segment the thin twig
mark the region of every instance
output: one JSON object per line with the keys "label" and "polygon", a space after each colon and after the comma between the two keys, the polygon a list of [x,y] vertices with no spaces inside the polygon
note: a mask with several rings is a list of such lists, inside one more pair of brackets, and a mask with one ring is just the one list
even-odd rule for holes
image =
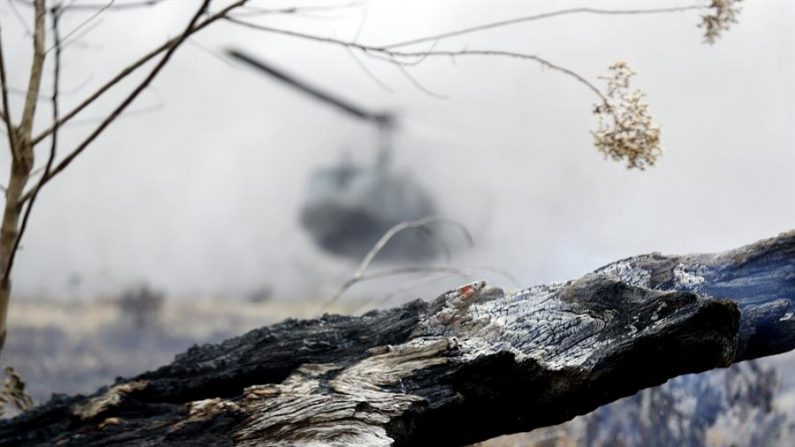
{"label": "thin twig", "polygon": [[406,230],[426,227],[430,225],[442,223],[452,225],[460,229],[470,247],[474,244],[472,236],[464,225],[457,221],[443,216],[430,216],[418,220],[401,222],[393,226],[381,237],[363,259],[353,277],[364,275],[367,270],[374,260],[382,251],[389,242],[398,234]]}
{"label": "thin twig", "polygon": [[399,70],[417,89],[426,94],[437,99],[448,99],[449,97],[443,94],[438,93],[433,91],[426,87],[414,77],[402,63],[396,63],[395,65]]}
{"label": "thin twig", "polygon": [[367,271],[374,260],[383,250],[386,246],[397,234],[410,229],[416,229],[425,227],[435,224],[450,224],[460,229],[466,240],[469,245],[473,246],[473,239],[471,235],[464,225],[459,222],[452,219],[441,216],[430,216],[425,218],[412,221],[407,221],[399,223],[390,228],[374,245],[362,260],[359,266],[351,278],[345,282],[325,304],[323,310],[327,309],[339,300],[346,291],[355,284],[368,278]]}
{"label": "thin twig", "polygon": [[[402,267],[364,275],[360,279],[356,280],[350,279],[348,289],[360,282],[407,274],[426,273],[432,274],[436,273],[444,275],[431,280],[426,277],[395,290],[386,295],[383,299],[375,303],[374,307],[381,306],[398,295],[409,290],[443,279],[451,275],[455,275],[465,277],[472,277],[480,274],[480,272],[488,272],[502,276],[512,283],[513,287],[519,287],[518,282],[515,277],[505,270],[487,266],[479,266],[467,268],[450,266],[411,266],[407,267]],[[359,311],[370,303],[367,303],[354,310],[354,313]],[[329,308],[325,306],[324,311]]]}
{"label": "thin twig", "polygon": [[[61,172],[95,140],[138,96],[152,81],[163,68],[176,50],[188,37],[194,31],[194,27],[199,19],[205,12],[210,0],[203,0],[202,4],[186,28],[169,48],[161,59],[142,82],[122,101],[89,136],[74,149],[50,172],[43,174],[36,188],[40,188]],[[29,190],[22,198],[23,202],[32,196]]]}
{"label": "thin twig", "polygon": [[705,5],[700,5],[692,4],[692,5],[676,7],[647,9],[625,10],[620,10],[589,8],[573,8],[526,16],[488,23],[424,37],[409,40],[381,46],[382,49],[388,49],[408,46],[477,32],[490,29],[498,28],[520,23],[524,23],[559,16],[582,13],[604,15],[629,15],[652,14],[680,12],[705,9]]}
{"label": "thin twig", "polygon": [[334,5],[313,5],[292,7],[280,8],[264,8],[251,5],[246,7],[251,11],[244,11],[236,12],[235,16],[240,17],[244,17],[261,15],[280,14],[302,14],[308,12],[318,11],[322,12],[329,11],[335,11],[341,9],[355,8],[360,6],[364,3],[360,1],[355,1],[346,3]]}
{"label": "thin twig", "polygon": [[[373,82],[384,90],[390,93],[394,93],[394,90],[387,84],[375,75],[375,73],[361,60],[353,49],[347,46],[345,49],[353,60],[361,69]],[[356,32],[353,37],[352,41],[357,42],[364,28],[368,14],[367,9],[364,9]]]}
{"label": "thin twig", "polygon": [[[57,2],[50,10],[51,18],[51,27],[54,42],[53,47],[55,48],[53,68],[53,90],[51,98],[52,105],[53,121],[57,123],[59,111],[58,105],[61,58],[61,52],[62,48],[59,30],[59,22],[61,10]],[[42,185],[40,180],[33,190],[24,213],[17,236],[15,240],[3,278],[9,278],[19,246],[27,228],[28,223],[34,204]],[[57,152],[58,137],[58,125],[53,130],[51,137],[51,144],[49,154],[42,178],[46,177],[50,171]]]}
{"label": "thin twig", "polygon": [[[58,124],[62,125],[86,108],[110,89],[146,63],[161,53],[171,48],[182,36],[177,36],[167,41],[161,45],[130,64],[85,99],[73,109],[65,114],[61,117]],[[224,8],[218,12],[211,15],[201,22],[193,26],[190,35],[202,29],[220,19],[225,17],[227,13],[246,3],[247,0],[237,0]],[[31,140],[33,145],[38,144],[52,132],[54,124],[36,136]]]}
{"label": "thin twig", "polygon": [[364,51],[379,51],[381,48],[361,44],[351,41],[347,41],[331,37],[319,36],[290,30],[263,25],[242,20],[231,16],[228,16],[223,18],[229,22],[253,29],[291,36],[309,40],[338,45],[352,47]]}
{"label": "thin twig", "polygon": [[419,235],[437,244],[442,251],[444,256],[445,262],[449,264],[452,260],[452,252],[450,247],[443,238],[426,227],[418,227],[417,229]]}
{"label": "thin twig", "polygon": [[422,273],[441,273],[454,274],[466,276],[472,276],[476,274],[476,270],[449,266],[437,266],[432,265],[428,266],[410,266],[400,267],[372,273],[364,274],[358,277],[349,279],[342,285],[331,299],[325,303],[320,312],[325,312],[338,301],[342,294],[358,283],[395,276]]}
{"label": "thin twig", "polygon": [[2,33],[2,26],[0,26],[0,89],[2,97],[2,104],[3,108],[2,119],[5,125],[9,142],[9,149],[14,160],[18,160],[19,156],[17,152],[15,138],[15,132],[10,115],[11,113],[9,106],[7,84],[2,41],[1,37]]}
{"label": "thin twig", "polygon": [[210,55],[217,59],[234,68],[239,69],[243,68],[242,65],[220,53],[200,43],[194,38],[187,39],[188,43],[198,48],[205,53]]}
{"label": "thin twig", "polygon": [[572,70],[558,65],[538,56],[524,53],[498,50],[471,50],[443,51],[439,50],[423,51],[396,51],[380,47],[371,46],[349,41],[324,36],[320,36],[253,23],[226,16],[226,20],[239,25],[257,30],[275,33],[328,44],[357,49],[369,56],[374,56],[398,66],[405,65],[399,58],[413,58],[469,56],[501,56],[535,61],[543,66],[570,76],[586,86],[596,94],[604,101],[606,99],[600,90],[592,83]]}
{"label": "thin twig", "polygon": [[439,42],[440,41],[436,40],[430,45],[429,49],[424,52],[425,54],[417,59],[417,60],[411,62],[407,61],[401,61],[401,64],[405,66],[413,66],[421,64],[427,57],[427,54],[435,49],[435,48]]}
{"label": "thin twig", "polygon": [[446,272],[442,273],[433,273],[421,278],[389,292],[381,300],[374,302],[366,302],[361,306],[353,310],[352,314],[356,314],[366,308],[376,309],[386,304],[398,296],[404,293],[433,283],[447,278],[452,275],[456,275],[464,277],[469,277],[472,275],[466,275],[459,273],[453,274]]}
{"label": "thin twig", "polygon": [[92,22],[91,25],[86,26],[80,33],[75,35],[66,43],[62,43],[62,50],[74,45],[78,48],[92,50],[96,52],[103,48],[101,44],[92,44],[84,42],[83,39],[104,23],[104,19],[101,18]]}
{"label": "thin twig", "polygon": [[[62,13],[80,10],[96,10],[100,9],[114,11],[126,10],[154,6],[165,1],[163,0],[142,0],[138,1],[130,0],[125,0],[109,8],[107,3],[78,3],[73,0],[70,4],[62,8]],[[31,3],[20,0],[16,0],[20,3],[26,6],[31,6]],[[114,0],[110,2],[112,3],[116,1]]]}
{"label": "thin twig", "polygon": [[[165,102],[158,102],[151,105],[133,109],[126,110],[116,119],[126,119],[149,114],[165,109]],[[69,122],[68,125],[72,127],[76,127],[100,123],[104,120],[104,117],[88,117],[86,118],[76,119]]]}
{"label": "thin twig", "polygon": [[[74,94],[87,85],[93,77],[93,75],[89,75],[87,78],[82,81],[77,85],[69,89],[60,89],[60,96],[66,96]],[[16,95],[23,96],[23,97],[27,95],[27,91],[25,89],[17,88],[10,86],[8,88],[9,93]],[[52,95],[51,93],[47,94],[39,92],[36,96],[39,101],[50,101]],[[62,49],[65,47],[62,45]]]}
{"label": "thin twig", "polygon": [[346,47],[346,49],[351,58],[361,69],[373,82],[384,90],[389,93],[394,93],[394,89],[393,89],[387,84],[382,80],[376,76],[374,72],[361,61],[355,51],[351,47]]}
{"label": "thin twig", "polygon": [[498,50],[467,50],[446,51],[435,50],[427,53],[423,52],[391,52],[397,56],[418,56],[434,57],[445,56],[449,57],[468,56],[498,56],[535,61],[545,67],[565,74],[575,79],[587,87],[603,100],[607,100],[599,88],[582,76],[572,70],[556,64],[538,56],[524,53]]}
{"label": "thin twig", "polygon": [[[69,40],[69,38],[85,26],[93,21],[105,11],[110,8],[114,4],[116,0],[109,0],[109,2],[104,6],[100,8],[93,14],[75,27],[64,36],[62,42],[65,43]],[[55,46],[53,45],[44,53],[49,53]],[[77,5],[73,5],[72,8],[73,8]]]}
{"label": "thin twig", "polygon": [[8,3],[14,15],[19,22],[22,27],[24,31],[26,36],[31,36],[32,33],[24,18],[16,7],[16,2],[10,1]]}

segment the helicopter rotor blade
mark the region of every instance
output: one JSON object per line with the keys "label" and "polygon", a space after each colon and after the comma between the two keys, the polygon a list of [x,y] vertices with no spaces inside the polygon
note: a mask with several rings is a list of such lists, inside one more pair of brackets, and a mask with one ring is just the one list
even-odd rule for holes
{"label": "helicopter rotor blade", "polygon": [[334,106],[343,111],[357,118],[374,122],[379,125],[389,125],[392,121],[392,116],[387,113],[377,113],[368,111],[361,107],[310,84],[306,81],[300,79],[259,59],[253,57],[235,49],[229,49],[225,52],[231,57],[263,72],[317,99]]}

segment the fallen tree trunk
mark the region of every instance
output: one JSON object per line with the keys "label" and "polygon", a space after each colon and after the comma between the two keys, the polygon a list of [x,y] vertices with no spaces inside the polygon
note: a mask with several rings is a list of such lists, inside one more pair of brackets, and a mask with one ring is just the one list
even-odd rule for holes
{"label": "fallen tree trunk", "polygon": [[718,255],[665,256],[658,254],[642,255],[613,263],[577,280],[509,292],[477,282],[444,294],[431,303],[417,300],[400,307],[355,317],[331,315],[308,321],[289,320],[218,344],[191,348],[169,365],[103,389],[90,396],[60,397],[0,425],[0,445],[129,446],[337,446],[462,445],[500,435],[555,424],[676,376],[726,366],[735,362],[795,349],[795,235],[794,231]]}

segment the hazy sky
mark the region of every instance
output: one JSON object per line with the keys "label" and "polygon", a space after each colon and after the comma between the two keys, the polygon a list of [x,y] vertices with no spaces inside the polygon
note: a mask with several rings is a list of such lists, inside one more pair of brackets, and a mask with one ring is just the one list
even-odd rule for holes
{"label": "hazy sky", "polygon": [[[355,267],[349,262],[320,253],[296,222],[310,171],[336,162],[344,150],[363,163],[373,159],[375,131],[246,68],[225,62],[213,54],[233,45],[373,108],[395,110],[404,124],[397,140],[396,165],[430,190],[447,215],[468,225],[478,247],[455,255],[454,266],[490,266],[511,272],[521,285],[573,278],[618,258],[650,251],[673,253],[715,251],[738,246],[795,227],[795,170],[792,1],[748,0],[733,28],[713,46],[703,44],[698,12],[637,16],[569,15],[440,41],[435,49],[500,49],[539,55],[597,82],[612,62],[625,59],[639,73],[634,84],[642,88],[662,129],[666,151],[656,166],[642,173],[604,159],[592,145],[594,93],[570,78],[527,61],[496,58],[430,58],[408,70],[421,84],[447,99],[430,97],[387,62],[359,57],[391,91],[372,81],[345,48],[220,24],[201,32],[181,50],[130,110],[137,111],[116,122],[85,154],[41,193],[15,270],[17,295],[66,296],[109,292],[143,279],[178,296],[205,295],[239,296],[270,283],[281,297],[327,296]],[[361,43],[384,44],[486,22],[576,6],[619,8],[681,5],[686,2],[437,2],[373,1],[359,7],[299,16],[271,15],[251,18],[266,25],[346,39],[359,35]],[[66,111],[132,60],[183,29],[198,2],[169,0],[149,9],[104,13],[85,28],[92,30],[63,51],[62,108]],[[26,84],[31,42],[7,1],[0,8],[9,85],[19,89]],[[72,148],[133,84],[129,81],[85,112],[61,134],[61,154]],[[85,21],[92,13],[72,13],[63,20],[64,33]],[[38,128],[49,125],[50,108],[43,100]],[[321,4],[317,2],[254,2],[265,6]],[[68,288],[70,276],[82,277],[80,289]],[[485,272],[482,276],[512,287],[503,277]],[[3,145],[0,172],[7,172],[8,156]],[[50,93],[51,77],[46,75],[42,94]],[[16,7],[29,23],[32,11]],[[371,292],[395,286],[373,284]],[[22,99],[14,94],[11,105],[18,108]]]}

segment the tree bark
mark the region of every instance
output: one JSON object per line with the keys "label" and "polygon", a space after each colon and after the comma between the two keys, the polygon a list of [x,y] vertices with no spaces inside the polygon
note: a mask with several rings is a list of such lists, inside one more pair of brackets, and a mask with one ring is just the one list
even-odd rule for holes
{"label": "tree bark", "polygon": [[12,260],[16,246],[16,241],[19,234],[19,226],[22,210],[21,197],[29,177],[30,169],[28,164],[12,159],[9,178],[9,183],[5,193],[6,198],[0,230],[0,351],[2,351],[6,336],[7,316],[11,293],[11,276],[4,274]]}
{"label": "tree bark", "polygon": [[[33,127],[45,58],[45,18],[46,12],[44,0],[34,0],[34,10],[33,53],[28,86],[20,124],[15,128],[9,119],[5,122],[9,133],[10,152],[12,157],[5,204],[0,231],[0,351],[2,351],[7,331],[7,316],[11,293],[11,270],[19,243],[20,219],[24,202],[22,198],[34,164],[34,146],[31,142]],[[7,115],[10,110],[3,110]]]}
{"label": "tree bark", "polygon": [[0,445],[31,446],[55,445],[72,446],[195,446],[355,446],[462,445],[496,436],[559,423],[676,376],[726,366],[738,361],[787,351],[795,348],[795,230],[738,249],[715,255],[664,256],[656,253],[617,261],[577,280],[510,291],[475,283],[444,294],[431,303],[418,300],[390,310],[370,312],[360,317],[329,315],[313,320],[288,320],[218,344],[194,347],[163,368],[108,386],[89,396],[56,396],[49,402],[0,425]]}

